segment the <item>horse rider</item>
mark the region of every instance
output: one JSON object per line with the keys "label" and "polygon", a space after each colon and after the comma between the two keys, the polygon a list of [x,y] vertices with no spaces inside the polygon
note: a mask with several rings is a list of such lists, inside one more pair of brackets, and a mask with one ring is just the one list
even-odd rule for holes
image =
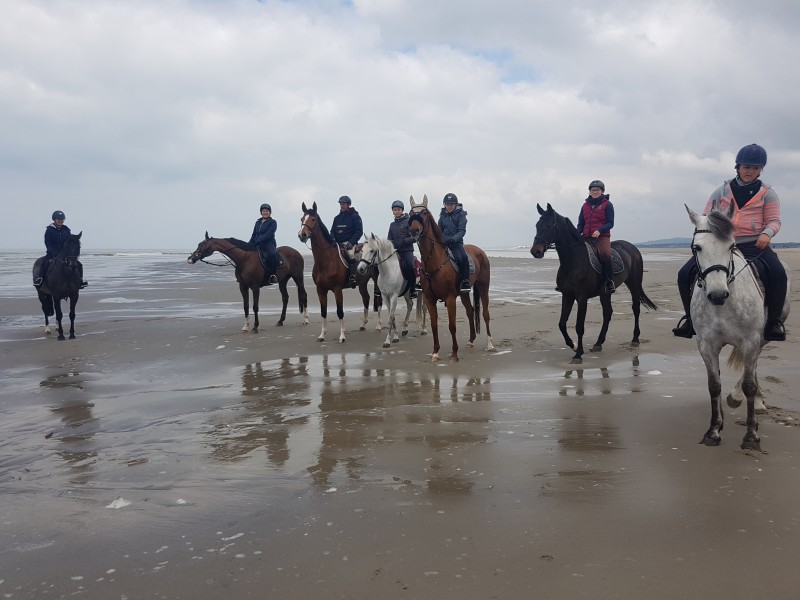
{"label": "horse rider", "polygon": [[338,199],[340,211],[333,220],[331,230],[334,240],[344,251],[348,258],[349,268],[349,276],[348,285],[352,288],[357,287],[356,274],[356,270],[355,255],[354,248],[361,238],[363,234],[363,225],[362,220],[359,214],[352,206],[352,202],[349,196],[342,196]]}
{"label": "horse rider", "polygon": [[416,276],[414,264],[414,256],[413,241],[409,232],[409,215],[404,212],[404,203],[399,200],[395,200],[390,207],[395,218],[390,224],[387,239],[392,242],[398,256],[401,266],[401,270],[405,276],[408,283],[409,298],[413,299],[417,298],[416,283]]}
{"label": "horse rider", "polygon": [[[46,248],[46,254],[42,259],[40,264],[39,271],[33,282],[34,286],[39,287],[43,282],[46,275],[50,260],[59,255],[67,238],[71,235],[71,231],[69,227],[64,224],[65,218],[65,213],[59,210],[55,210],[52,215],[53,223],[49,224],[45,230],[44,241]],[[83,278],[83,265],[78,261],[79,272],[81,279],[80,289],[82,289],[89,285]]]}
{"label": "horse rider", "polygon": [[611,254],[610,232],[614,225],[614,208],[609,199],[610,195],[605,193],[605,186],[602,180],[594,180],[588,185],[589,195],[582,205],[577,224],[577,230],[589,244],[595,248],[601,264],[605,281],[605,293],[610,294],[615,292]]}
{"label": "horse rider", "polygon": [[260,207],[261,218],[256,221],[254,227],[249,243],[256,246],[266,265],[266,269],[269,275],[267,285],[279,283],[276,276],[277,264],[277,253],[275,236],[277,228],[277,221],[271,217],[271,206],[264,202]]}
{"label": "horse rider", "polygon": [[442,241],[450,250],[459,266],[461,282],[458,288],[461,293],[468,293],[471,289],[469,278],[469,266],[467,254],[464,248],[463,240],[466,233],[467,219],[467,212],[463,209],[463,205],[459,203],[456,194],[449,193],[444,196],[443,204],[438,221],[438,225],[442,233]]}
{"label": "horse rider", "polygon": [[[735,202],[736,208],[733,217],[733,233],[736,245],[746,259],[760,266],[759,271],[765,286],[767,317],[764,333],[765,341],[785,341],[785,330],[781,316],[787,292],[787,274],[777,255],[770,246],[771,241],[781,228],[781,210],[778,195],[770,186],[762,182],[760,177],[767,162],[767,154],[764,148],[757,144],[751,144],[741,148],[736,156],[735,163],[736,177],[726,181],[712,193],[704,208],[704,215],[710,211],[714,201],[719,201],[721,210],[727,209],[731,202]],[[673,331],[675,336],[689,338],[694,335],[689,308],[693,286],[698,273],[696,263],[693,257],[678,272],[678,286],[685,313]]]}

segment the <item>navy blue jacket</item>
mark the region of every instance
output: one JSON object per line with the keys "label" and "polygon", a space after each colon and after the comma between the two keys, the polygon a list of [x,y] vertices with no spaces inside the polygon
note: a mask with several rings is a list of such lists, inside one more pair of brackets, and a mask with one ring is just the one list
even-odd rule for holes
{"label": "navy blue jacket", "polygon": [[413,254],[413,240],[409,232],[409,214],[404,214],[399,217],[396,217],[390,225],[387,239],[392,242],[398,254]]}
{"label": "navy blue jacket", "polygon": [[46,229],[44,237],[44,241],[46,248],[48,258],[52,258],[58,255],[61,251],[65,241],[71,234],[71,230],[65,224],[59,229],[52,222]]}
{"label": "navy blue jacket", "polygon": [[467,212],[463,210],[463,206],[459,203],[452,213],[448,213],[445,207],[442,207],[438,221],[438,225],[442,233],[442,242],[449,246],[463,244],[463,240],[466,233],[467,219]]}
{"label": "navy blue jacket", "polygon": [[271,218],[265,219],[258,219],[255,224],[253,232],[250,239],[250,243],[263,248],[270,252],[276,252],[276,242],[275,235],[277,228],[277,222]]}
{"label": "navy blue jacket", "polygon": [[359,214],[354,208],[350,207],[346,212],[340,212],[333,220],[331,229],[331,233],[336,243],[341,244],[348,242],[353,245],[357,244],[363,235],[363,225],[362,220]]}

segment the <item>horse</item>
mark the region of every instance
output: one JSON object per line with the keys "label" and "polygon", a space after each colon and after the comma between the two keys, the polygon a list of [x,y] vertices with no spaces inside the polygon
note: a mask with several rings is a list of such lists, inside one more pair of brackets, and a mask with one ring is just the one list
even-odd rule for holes
{"label": "horse", "polygon": [[[61,306],[61,300],[69,299],[69,316],[70,320],[69,339],[75,339],[74,328],[75,308],[79,298],[79,292],[82,280],[79,260],[81,232],[76,235],[70,234],[65,240],[61,250],[57,256],[52,259],[42,283],[37,289],[39,299],[45,318],[45,334],[51,334],[48,317],[55,314],[58,325],[58,340],[65,340],[62,324],[63,313]],[[35,279],[42,261],[48,259],[44,257],[36,260],[32,272]]]}
{"label": "horse", "polygon": [[[592,250],[569,219],[557,213],[548,202],[546,211],[536,204],[540,217],[536,225],[536,233],[530,252],[534,258],[541,259],[548,248],[554,245],[560,261],[556,279],[562,298],[561,314],[558,326],[567,345],[576,350],[570,364],[581,364],[584,352],[583,339],[588,300],[599,295],[603,316],[603,323],[597,340],[589,351],[596,352],[602,350],[612,315],[612,307],[610,295],[605,289],[603,276],[593,268],[590,257]],[[614,274],[615,288],[625,283],[631,295],[634,326],[630,347],[635,348],[639,346],[639,326],[640,304],[657,311],[657,306],[643,291],[643,261],[640,251],[632,244],[621,239],[611,242],[612,252],[617,251],[622,264],[622,270]],[[567,330],[567,323],[575,301],[578,305],[578,309],[575,327],[578,339],[577,349]]]}
{"label": "horse", "polygon": [[[252,332],[257,334],[259,327],[258,308],[260,289],[264,284],[265,272],[256,246],[235,238],[210,238],[206,230],[204,240],[199,243],[196,250],[188,257],[187,262],[191,264],[201,261],[215,252],[219,252],[225,255],[235,267],[235,275],[242,296],[245,319],[241,332],[246,333],[249,328],[249,294],[252,293],[254,322]],[[281,315],[276,325],[283,326],[285,320],[289,296],[287,289],[287,283],[291,278],[297,287],[300,313],[304,316],[303,327],[309,323],[307,294],[304,285],[303,277],[304,271],[304,259],[298,251],[288,246],[277,247],[277,251],[284,263],[278,266],[276,275],[282,300],[282,308]]]}
{"label": "horse", "polygon": [[[706,367],[711,406],[710,425],[700,443],[709,446],[720,445],[724,419],[721,401],[721,386],[719,353],[726,344],[734,347],[727,362],[729,366],[741,370],[742,374],[735,387],[727,396],[727,403],[732,408],[740,407],[743,397],[747,402],[746,431],[740,447],[744,450],[760,450],[760,439],[758,435],[757,412],[766,411],[757,374],[757,364],[762,347],[767,343],[763,337],[766,315],[763,294],[748,261],[736,247],[731,220],[735,203],[731,202],[724,212],[716,201],[707,216],[698,215],[686,206],[694,231],[691,249],[698,268],[698,287],[691,296],[690,313],[696,334],[698,349]],[[783,321],[789,316],[788,294],[782,312]]]}
{"label": "horse", "polygon": [[488,293],[490,281],[490,263],[484,251],[475,245],[465,245],[464,248],[474,264],[475,272],[469,276],[473,287],[473,301],[470,301],[469,292],[461,293],[458,288],[459,276],[455,266],[449,257],[446,246],[442,241],[442,235],[437,223],[427,207],[428,199],[426,194],[421,204],[416,204],[413,196],[410,197],[411,211],[409,222],[409,232],[420,249],[423,274],[420,279],[433,333],[433,351],[431,355],[431,362],[438,362],[439,343],[437,301],[442,300],[447,308],[450,332],[452,339],[452,351],[449,363],[458,362],[458,345],[456,335],[456,297],[459,296],[466,310],[470,331],[468,347],[473,348],[476,334],[480,332],[480,321],[481,301],[483,305],[482,312],[487,332],[487,351],[494,351],[490,329],[489,297]]}
{"label": "horse", "polygon": [[[407,280],[402,273],[397,253],[391,241],[379,238],[370,233],[362,247],[362,254],[357,268],[358,274],[365,275],[373,266],[378,268],[377,283],[389,313],[389,330],[382,348],[389,348],[391,344],[399,342],[400,337],[396,323],[395,315],[398,301],[402,296],[406,301],[406,314],[403,323],[402,336],[406,336],[408,332],[408,324],[413,304],[408,287]],[[417,305],[417,320],[422,320],[422,335],[426,335],[426,314],[423,309],[424,303],[418,298]]]}
{"label": "horse", "polygon": [[[338,245],[319,216],[316,201],[309,210],[303,201],[302,206],[303,213],[298,238],[303,243],[310,242],[314,261],[312,277],[317,289],[322,319],[322,329],[316,341],[324,342],[327,331],[327,299],[328,291],[333,291],[340,326],[339,343],[347,342],[344,328],[343,289],[348,286],[349,266],[345,263],[346,257],[343,258]],[[367,285],[370,279],[376,280],[376,275],[372,272],[357,277],[359,291],[362,298],[364,310],[361,331],[367,329],[370,295]],[[376,283],[374,308],[378,313],[377,331],[382,329],[379,310],[382,303],[381,293]]]}

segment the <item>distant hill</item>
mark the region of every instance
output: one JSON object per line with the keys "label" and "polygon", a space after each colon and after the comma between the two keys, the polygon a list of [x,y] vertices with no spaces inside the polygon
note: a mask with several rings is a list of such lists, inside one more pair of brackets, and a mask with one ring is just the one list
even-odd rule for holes
{"label": "distant hill", "polygon": [[[669,238],[637,243],[636,246],[643,248],[688,248],[691,243],[691,238],[677,238]],[[785,248],[796,248],[800,247],[800,242],[775,242],[771,244],[774,249]]]}

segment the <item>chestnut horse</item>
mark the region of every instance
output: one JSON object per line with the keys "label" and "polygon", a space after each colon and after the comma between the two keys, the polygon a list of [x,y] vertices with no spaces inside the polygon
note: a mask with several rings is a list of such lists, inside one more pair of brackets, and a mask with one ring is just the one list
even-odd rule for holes
{"label": "chestnut horse", "polygon": [[[223,253],[234,265],[236,278],[242,295],[245,321],[241,330],[244,334],[249,328],[249,292],[252,292],[254,324],[252,331],[256,333],[259,327],[258,308],[260,289],[264,284],[265,273],[256,246],[235,238],[211,238],[206,231],[204,240],[199,243],[196,250],[188,257],[187,262],[191,264],[201,261],[215,252]],[[278,266],[276,274],[282,299],[282,311],[277,326],[282,326],[285,320],[289,296],[287,289],[287,280],[292,279],[297,287],[300,313],[304,315],[304,326],[309,324],[307,294],[303,283],[304,259],[298,251],[288,246],[277,247],[277,251],[284,263]]]}
{"label": "chestnut horse", "polygon": [[[346,339],[344,326],[343,289],[348,286],[349,268],[344,262],[338,245],[318,215],[316,201],[309,210],[303,202],[302,207],[301,227],[297,235],[301,242],[306,243],[310,240],[314,261],[312,277],[317,289],[322,320],[322,329],[317,341],[324,341],[327,330],[327,292],[333,290],[340,327],[339,343],[344,343]],[[367,285],[370,279],[376,279],[374,269],[370,269],[367,273],[357,276],[358,288],[363,301],[364,313],[361,331],[367,329],[370,295]],[[377,284],[375,284],[375,310],[377,311],[382,302]],[[379,312],[377,330],[381,330],[380,316]]]}
{"label": "chestnut horse", "polygon": [[451,363],[458,361],[458,345],[456,335],[456,297],[460,296],[467,313],[470,330],[468,347],[474,347],[476,332],[480,333],[480,319],[481,301],[483,304],[482,311],[487,333],[487,351],[494,351],[490,329],[490,315],[488,305],[488,294],[490,279],[490,266],[488,258],[482,249],[473,245],[465,245],[464,248],[474,264],[475,272],[469,276],[473,289],[473,299],[471,303],[469,293],[460,293],[458,286],[460,279],[455,266],[450,259],[436,220],[427,208],[428,198],[425,194],[422,204],[416,204],[412,195],[410,199],[411,206],[409,224],[409,232],[419,247],[423,271],[420,278],[427,309],[430,314],[430,319],[434,345],[431,357],[432,362],[437,362],[439,349],[437,301],[442,300],[447,308],[452,345]]}

